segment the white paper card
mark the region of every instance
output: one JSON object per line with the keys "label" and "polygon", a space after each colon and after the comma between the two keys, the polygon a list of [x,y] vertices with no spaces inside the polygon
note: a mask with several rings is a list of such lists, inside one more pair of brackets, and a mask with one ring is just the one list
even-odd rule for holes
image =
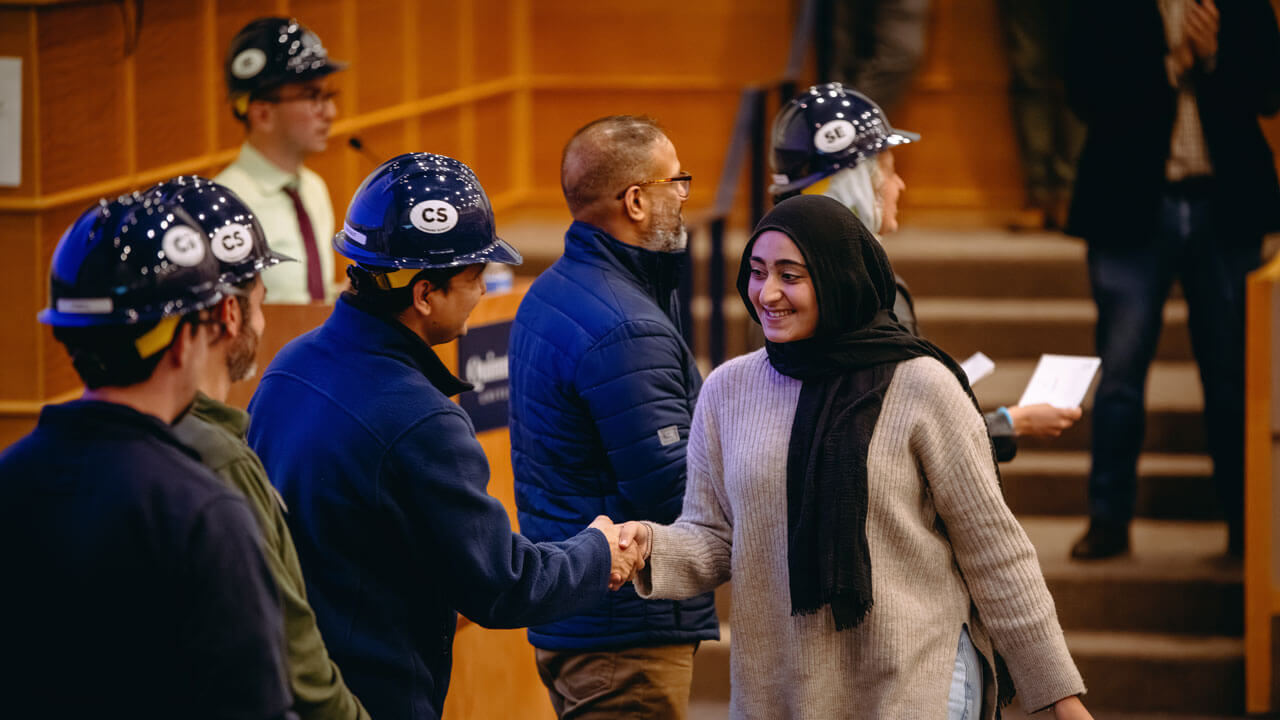
{"label": "white paper card", "polygon": [[961,368],[965,373],[971,387],[980,381],[992,373],[995,368],[994,362],[982,352],[977,352],[959,364]]}
{"label": "white paper card", "polygon": [[15,57],[0,57],[0,186],[18,187],[21,183],[22,101],[22,59]]}
{"label": "white paper card", "polygon": [[1100,358],[1087,356],[1072,356],[1044,354],[1040,359],[1018,405],[1046,403],[1059,408],[1077,407],[1081,404],[1100,366]]}

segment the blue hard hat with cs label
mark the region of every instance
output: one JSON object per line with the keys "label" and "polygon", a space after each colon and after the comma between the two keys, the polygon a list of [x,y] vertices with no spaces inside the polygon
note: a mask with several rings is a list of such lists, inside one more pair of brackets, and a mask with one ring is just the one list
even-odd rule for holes
{"label": "blue hard hat with cs label", "polygon": [[458,160],[442,155],[420,152],[401,155],[382,164],[365,179],[353,196],[342,229],[333,239],[334,250],[365,268],[377,271],[450,267],[491,262],[519,265],[523,259],[517,250],[497,236],[492,208],[488,196],[470,168]]}

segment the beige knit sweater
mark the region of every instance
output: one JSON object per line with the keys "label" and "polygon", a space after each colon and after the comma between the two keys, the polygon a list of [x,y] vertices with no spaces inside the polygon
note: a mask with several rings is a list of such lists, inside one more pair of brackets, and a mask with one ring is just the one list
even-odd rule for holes
{"label": "beige knit sweater", "polygon": [[[653,525],[652,555],[635,585],[643,597],[689,598],[732,579],[731,713],[732,718],[825,718],[943,719],[960,631],[968,623],[976,646],[990,664],[992,640],[1006,658],[1024,709],[1037,710],[1085,690],[1068,651],[1032,545],[1004,502],[997,481],[982,419],[951,372],[933,358],[917,358],[898,365],[868,449],[869,504],[866,530],[870,548],[874,605],[867,619],[856,628],[836,633],[829,608],[812,615],[791,616],[789,599],[785,468],[791,426],[802,383],[775,372],[762,349],[724,364],[709,376],[697,404],[688,449],[688,478],[683,513],[673,526]],[[994,718],[995,682],[988,672],[982,716]],[[946,524],[946,537],[935,528],[938,517]]]}

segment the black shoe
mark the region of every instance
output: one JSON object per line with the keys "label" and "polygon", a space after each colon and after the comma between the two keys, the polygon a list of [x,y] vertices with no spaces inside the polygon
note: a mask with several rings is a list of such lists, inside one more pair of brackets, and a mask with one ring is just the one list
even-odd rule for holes
{"label": "black shoe", "polygon": [[1071,558],[1079,560],[1088,560],[1109,558],[1129,553],[1129,530],[1128,525],[1116,525],[1091,522],[1088,531],[1072,546],[1070,554]]}

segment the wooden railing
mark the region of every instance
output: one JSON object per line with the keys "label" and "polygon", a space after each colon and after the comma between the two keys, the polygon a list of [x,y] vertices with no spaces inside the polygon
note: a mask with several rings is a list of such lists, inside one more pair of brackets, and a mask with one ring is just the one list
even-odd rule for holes
{"label": "wooden railing", "polygon": [[1267,713],[1277,709],[1278,682],[1276,663],[1276,619],[1280,614],[1280,545],[1277,539],[1280,528],[1277,518],[1280,484],[1280,368],[1276,361],[1280,355],[1280,256],[1250,275],[1247,285],[1246,352],[1245,499],[1245,620],[1246,710],[1251,713]]}

